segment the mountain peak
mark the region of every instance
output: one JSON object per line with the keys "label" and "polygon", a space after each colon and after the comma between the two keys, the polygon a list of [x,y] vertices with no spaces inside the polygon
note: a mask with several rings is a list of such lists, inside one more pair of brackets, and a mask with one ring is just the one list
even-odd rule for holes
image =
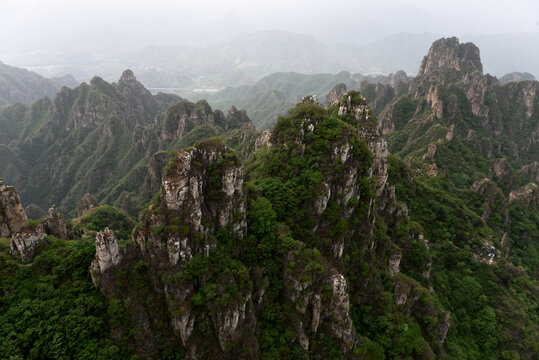
{"label": "mountain peak", "polygon": [[137,80],[132,70],[128,69],[126,69],[122,74],[120,80],[119,78],[119,82],[135,81]]}
{"label": "mountain peak", "polygon": [[482,73],[483,70],[480,58],[480,52],[478,47],[472,43],[460,43],[457,37],[441,38],[433,43],[427,55],[423,58],[418,75],[429,74],[444,69],[453,69],[459,71],[478,71]]}

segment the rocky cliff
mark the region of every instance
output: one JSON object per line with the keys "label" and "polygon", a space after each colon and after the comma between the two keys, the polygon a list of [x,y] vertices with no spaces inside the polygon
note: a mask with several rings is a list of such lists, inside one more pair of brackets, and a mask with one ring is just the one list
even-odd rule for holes
{"label": "rocky cliff", "polygon": [[46,239],[46,235],[43,231],[42,225],[37,227],[39,228],[33,229],[22,229],[22,230],[12,234],[10,245],[10,253],[15,257],[19,259],[24,262],[31,260],[37,255],[39,248],[47,243]]}
{"label": "rocky cliff", "polygon": [[153,194],[146,184],[152,157],[156,152],[189,146],[204,138],[221,135],[227,144],[241,150],[244,156],[252,150],[258,132],[252,125],[245,112],[232,107],[226,115],[220,110],[212,110],[205,100],[195,104],[172,95],[159,94],[154,96],[138,81],[131,70],[126,70],[116,83],[110,84],[98,77],[73,89],[64,87],[53,100],[45,98],[29,106],[19,105],[4,109],[6,121],[18,125],[16,133],[9,131],[0,137],[2,151],[5,155],[0,160],[0,172],[6,180],[15,183],[23,200],[43,208],[49,207],[51,203],[56,203],[59,209],[68,214],[74,213],[77,202],[85,193],[92,193],[97,202],[109,203],[121,206],[132,215],[136,215]]}
{"label": "rocky cliff", "polygon": [[[423,60],[417,77],[412,80],[406,93],[390,103],[380,115],[380,122],[385,135],[399,130],[400,136],[396,134],[390,137],[390,149],[403,156],[415,154],[422,152],[427,153],[427,148],[434,146],[445,148],[452,142],[454,147],[466,147],[479,157],[490,159],[499,159],[505,157],[513,167],[518,168],[532,163],[539,155],[537,134],[539,130],[539,118],[536,111],[539,101],[535,95],[539,83],[535,81],[514,82],[503,85],[490,75],[483,75],[478,47],[470,43],[462,44],[455,37],[436,41]],[[449,170],[447,162],[442,164],[437,155],[432,159],[438,169]]]}
{"label": "rocky cliff", "polygon": [[0,179],[0,237],[6,237],[19,229],[29,221],[22,205],[18,194],[13,186],[7,186],[3,184],[2,179]]}
{"label": "rocky cliff", "polygon": [[[217,229],[229,227],[231,232],[240,237],[244,236],[246,230],[245,215],[245,201],[243,191],[243,168],[236,155],[219,140],[207,140],[191,150],[179,152],[172,156],[164,171],[162,183],[163,191],[159,207],[150,209],[151,214],[148,223],[133,236],[142,251],[148,251],[151,257],[160,255],[152,251],[160,251],[159,243],[166,238],[167,256],[171,264],[185,263],[198,253],[208,254],[216,245],[214,238]],[[167,224],[171,221],[171,225],[161,233],[155,234],[156,224]]]}
{"label": "rocky cliff", "polygon": [[[537,136],[539,125],[537,90],[539,82],[528,80],[502,84],[494,77],[483,73],[479,49],[473,44],[462,44],[455,38],[436,40],[423,60],[417,76],[409,82],[406,90],[392,100],[380,113],[379,125],[393,155],[389,155],[389,182],[393,182],[396,196],[406,201],[408,215],[424,228],[424,236],[437,245],[428,244],[431,259],[426,261],[436,272],[426,268],[420,271],[451,312],[465,307],[453,291],[467,281],[485,295],[486,303],[480,308],[496,314],[492,321],[501,324],[510,318],[499,298],[488,294],[485,276],[491,278],[499,290],[512,287],[494,279],[496,270],[516,274],[514,267],[526,262],[527,255],[537,250],[530,236],[535,233],[537,195],[536,162],[539,155]],[[439,336],[446,339],[448,352],[456,357],[454,335],[466,327],[452,315],[440,320]],[[416,304],[413,281],[407,281],[407,285],[398,284],[398,303],[412,301],[403,307]],[[498,346],[480,348],[482,341],[470,335],[464,341],[467,349],[475,348],[482,352],[497,352]],[[447,261],[451,256],[459,256],[470,269],[469,278],[461,271],[453,270]],[[506,345],[517,340],[516,326],[502,336],[506,348],[530,349],[525,345]],[[531,277],[521,276],[522,281],[537,282],[537,274],[532,266],[524,265]],[[467,308],[468,324],[479,316],[473,306]],[[404,256],[399,266],[405,269],[410,265]],[[520,306],[534,297],[533,293],[527,293]],[[445,276],[449,276],[454,285],[449,285]],[[452,324],[448,328],[445,319]],[[530,339],[538,336],[530,333]]]}
{"label": "rocky cliff", "polygon": [[435,41],[422,61],[419,69],[418,76],[451,69],[459,71],[465,71],[470,70],[482,72],[482,67],[479,50],[474,44],[470,43],[460,44],[456,37],[445,38]]}
{"label": "rocky cliff", "polygon": [[[442,324],[446,313],[434,304],[432,296],[423,285],[400,274],[399,262],[408,262],[411,255],[405,239],[411,239],[411,233],[403,233],[401,238],[384,241],[378,233],[407,222],[406,205],[397,201],[394,187],[387,184],[388,174],[387,144],[378,133],[374,114],[360,94],[352,91],[333,102],[329,112],[321,108],[314,97],[305,97],[287,118],[278,123],[270,139],[271,147],[264,147],[248,161],[246,170],[237,155],[218,139],[205,140],[190,148],[171,154],[162,173],[161,188],[133,233],[133,242],[122,249],[109,231],[96,234],[96,258],[91,266],[94,282],[110,299],[120,299],[135,326],[129,341],[139,355],[159,354],[157,328],[179,340],[187,358],[259,358],[267,351],[284,356],[315,351],[328,354],[330,348],[346,357],[362,352],[360,344],[367,340],[357,334],[353,322],[353,308],[367,306],[377,298],[366,295],[362,289],[381,282],[380,272],[390,271],[400,279],[388,288],[397,295],[404,287],[424,296],[422,303],[416,295],[397,302],[406,318],[418,312],[427,313]],[[359,276],[356,269],[366,265],[364,261],[370,261],[379,270]],[[280,335],[271,329],[280,329],[287,336],[286,349],[275,342]],[[425,334],[431,331],[446,332],[440,325],[423,323]],[[113,330],[117,334],[126,334],[127,329],[121,326]],[[296,168],[290,172],[286,168],[293,162]],[[152,315],[157,308],[161,314],[158,319]],[[444,341],[434,336],[433,344]],[[400,261],[391,260],[398,252]],[[420,264],[421,271],[428,268],[426,264]],[[150,302],[142,301],[142,293]],[[331,339],[331,347],[323,339]],[[335,164],[343,171],[335,171]]]}

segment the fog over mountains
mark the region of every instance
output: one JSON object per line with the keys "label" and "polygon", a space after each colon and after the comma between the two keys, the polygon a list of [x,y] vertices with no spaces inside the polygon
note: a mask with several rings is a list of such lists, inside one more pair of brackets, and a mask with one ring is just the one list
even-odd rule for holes
{"label": "fog over mountains", "polygon": [[433,41],[443,36],[458,36],[461,40],[474,42],[480,49],[486,71],[499,77],[515,71],[539,74],[539,4],[526,0],[513,1],[510,5],[463,1],[440,1],[434,6],[426,0],[338,1],[329,3],[317,0],[286,2],[279,0],[261,4],[246,1],[220,2],[205,0],[193,4],[162,0],[149,4],[142,1],[96,1],[84,3],[55,0],[44,3],[34,0],[21,1],[3,0],[0,6],[0,60],[7,64],[32,70],[46,77],[72,75],[81,81],[88,81],[96,75],[113,82],[125,68],[134,69],[142,83],[151,88],[217,88],[248,84],[274,72],[291,71],[303,73],[389,73],[403,70],[412,76],[417,73],[417,65]]}
{"label": "fog over mountains", "polygon": [[[266,75],[276,72],[289,71],[311,74],[316,73],[336,73],[342,71],[365,74],[376,73],[386,74],[402,70],[411,75],[417,74],[417,65],[432,42],[443,35],[435,33],[399,33],[365,45],[338,42],[324,43],[313,36],[278,30],[265,30],[233,36],[223,41],[205,45],[149,46],[134,50],[119,52],[110,51],[100,54],[59,52],[54,54],[43,52],[5,56],[4,62],[29,69],[48,77],[70,74],[82,81],[87,81],[96,75],[112,82],[125,68],[133,69],[144,84],[150,88],[220,88],[228,86],[238,86],[251,83]],[[499,77],[515,71],[539,74],[539,33],[512,33],[514,34],[464,35],[461,39],[475,43],[481,48],[485,71]]]}

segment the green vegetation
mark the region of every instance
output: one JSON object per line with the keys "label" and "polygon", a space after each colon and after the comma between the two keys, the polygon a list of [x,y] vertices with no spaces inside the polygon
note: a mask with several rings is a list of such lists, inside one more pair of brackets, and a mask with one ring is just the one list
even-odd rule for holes
{"label": "green vegetation", "polygon": [[50,245],[39,254],[30,265],[21,266],[8,252],[10,242],[6,239],[0,239],[0,357],[7,359],[96,359],[125,358],[129,355],[114,343],[110,336],[109,323],[112,319],[108,318],[106,301],[94,288],[89,275],[89,266],[95,252],[94,240],[84,240],[69,242],[49,237]]}
{"label": "green vegetation", "polygon": [[[348,91],[345,102],[326,110],[313,102],[300,103],[278,119],[268,146],[254,152],[255,129],[242,112],[232,110],[227,118],[204,101],[193,103],[180,99],[166,111],[163,96],[146,98],[152,104],[128,120],[120,113],[106,111],[99,126],[72,112],[129,105],[119,88],[98,78],[70,93],[74,100],[62,116],[87,122],[65,133],[66,122],[55,128],[48,117],[50,104],[46,99],[30,108],[18,105],[1,110],[0,119],[24,119],[6,131],[12,140],[21,141],[21,152],[6,151],[8,162],[50,166],[45,186],[39,186],[41,166],[30,169],[23,196],[42,202],[60,198],[67,207],[83,191],[93,190],[102,203],[131,204],[133,214],[150,199],[135,229],[137,242],[129,241],[135,222],[124,212],[108,205],[93,208],[73,223],[78,238],[70,242],[52,238],[32,262],[21,264],[9,255],[9,239],[0,239],[0,357],[40,359],[99,358],[185,358],[193,343],[199,358],[326,359],[537,359],[539,355],[539,217],[536,197],[510,202],[510,192],[533,180],[517,170],[538,158],[538,148],[530,138],[537,127],[539,117],[525,106],[521,98],[527,84],[488,85],[484,103],[478,107],[463,88],[467,71],[445,70],[414,79],[407,94],[402,89],[385,110],[394,131],[389,135],[388,178],[384,191],[378,192],[384,163],[374,114],[359,91]],[[325,89],[335,77],[350,79],[350,75],[306,77],[280,73],[250,87],[224,90],[221,101],[243,98],[265,113],[259,102],[269,101],[273,107],[285,106],[291,95],[309,88]],[[169,209],[164,200],[164,187],[151,199],[150,192],[162,176],[184,177],[176,170],[182,154],[175,151],[188,146],[192,156],[208,152],[208,158],[193,159],[188,170],[197,175],[196,208]],[[97,291],[88,270],[94,255],[93,235],[108,226],[121,241],[121,264],[102,274],[93,273]],[[230,204],[224,202],[230,191],[223,186],[231,166],[237,167],[244,158],[244,197]],[[366,97],[372,100],[385,94],[371,84],[365,84]],[[230,205],[237,206],[228,215],[231,220],[223,225],[220,211]],[[421,93],[427,92],[443,105],[435,110]],[[235,343],[226,339],[235,324],[239,324]],[[264,127],[271,122],[267,112],[259,121]],[[46,135],[57,136],[53,145],[45,143]],[[149,152],[159,150],[159,159],[148,158]],[[188,328],[190,336],[186,346],[181,340]],[[489,117],[481,116],[482,106],[487,106]],[[339,106],[351,106],[343,116]],[[29,222],[27,229],[36,228],[38,222]]]}
{"label": "green vegetation", "polygon": [[135,224],[134,222],[127,214],[120,210],[108,205],[104,205],[88,210],[84,216],[77,220],[76,225],[76,231],[81,232],[85,230],[92,232],[102,231],[107,227],[114,231],[116,237],[120,240],[126,240],[130,239],[132,230]]}

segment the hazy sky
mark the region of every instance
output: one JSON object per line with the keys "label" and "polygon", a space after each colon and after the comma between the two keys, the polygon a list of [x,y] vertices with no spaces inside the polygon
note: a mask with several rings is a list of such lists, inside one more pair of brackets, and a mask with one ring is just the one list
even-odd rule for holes
{"label": "hazy sky", "polygon": [[0,55],[37,51],[79,51],[94,52],[137,48],[149,45],[172,45],[205,43],[209,41],[217,41],[234,34],[265,29],[281,29],[312,35],[325,42],[331,41],[352,42],[364,44],[398,32],[431,32],[450,35],[500,33],[515,32],[539,32],[539,0],[486,1],[460,0],[284,0],[239,0],[235,1],[209,0],[176,1],[172,0],[0,0]]}

